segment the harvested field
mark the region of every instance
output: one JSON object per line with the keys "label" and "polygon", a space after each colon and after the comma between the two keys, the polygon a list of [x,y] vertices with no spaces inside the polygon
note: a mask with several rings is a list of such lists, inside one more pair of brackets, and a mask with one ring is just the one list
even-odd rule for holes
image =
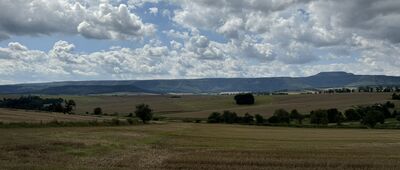
{"label": "harvested field", "polygon": [[[247,113],[256,114],[260,114],[268,117],[277,109],[283,108],[287,110],[297,109],[301,112],[306,113],[312,110],[319,109],[337,108],[342,111],[357,105],[364,105],[385,102],[391,100],[391,93],[354,93],[350,94],[329,94],[307,95],[292,95],[270,96],[256,96],[256,101],[255,105],[247,106],[240,106],[235,104],[232,96],[181,96],[177,98],[167,95],[122,96],[46,96],[44,97],[56,98],[61,97],[67,99],[72,99],[76,101],[77,105],[75,112],[79,114],[92,113],[95,107],[102,107],[103,113],[112,114],[126,115],[134,112],[135,105],[143,103],[149,104],[156,114],[172,118],[205,118],[211,113],[215,111],[231,110],[241,114]],[[398,107],[400,105],[400,101],[394,101]],[[0,97],[18,97],[17,96],[1,96]]]}
{"label": "harvested field", "polygon": [[15,122],[38,123],[42,122],[44,123],[57,120],[57,121],[72,122],[89,121],[100,120],[109,119],[111,118],[101,117],[88,116],[80,115],[68,115],[61,113],[54,113],[35,111],[20,110],[12,109],[6,109],[0,108],[0,122],[6,123]]}
{"label": "harvested field", "polygon": [[0,169],[400,169],[400,133],[396,130],[335,129],[311,129],[230,125],[195,124],[181,123],[167,123],[154,125],[122,127],[51,128],[39,129],[0,129]]}

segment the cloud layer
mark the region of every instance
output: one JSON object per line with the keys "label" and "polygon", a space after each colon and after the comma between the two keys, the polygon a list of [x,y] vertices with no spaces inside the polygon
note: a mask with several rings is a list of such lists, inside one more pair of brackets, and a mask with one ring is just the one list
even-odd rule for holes
{"label": "cloud layer", "polygon": [[[10,42],[8,46],[0,47],[0,73],[1,83],[98,79],[143,79],[168,78],[240,77],[289,76],[301,76],[314,74],[323,71],[333,71],[340,70],[362,74],[379,74],[400,75],[400,31],[400,2],[393,0],[360,0],[348,1],[314,0],[253,0],[249,1],[229,0],[172,0],[167,2],[155,0],[130,0],[126,1],[110,0],[95,1],[89,0],[59,0],[55,1],[35,0],[0,1],[0,41],[20,36],[50,36],[54,34],[79,35],[89,39],[127,40],[140,46],[133,48],[112,47],[96,52],[75,51],[76,45],[60,40],[48,51],[30,49],[20,42]],[[153,22],[143,20],[142,16],[154,17]],[[158,25],[167,23],[170,25]]]}

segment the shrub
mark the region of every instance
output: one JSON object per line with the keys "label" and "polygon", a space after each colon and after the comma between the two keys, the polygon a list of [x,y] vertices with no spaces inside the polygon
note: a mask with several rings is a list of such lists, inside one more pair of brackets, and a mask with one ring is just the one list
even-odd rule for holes
{"label": "shrub", "polygon": [[245,93],[247,94],[239,94],[235,95],[234,100],[235,98],[236,104],[241,105],[251,105],[255,103],[255,100],[253,94],[249,93]]}
{"label": "shrub", "polygon": [[391,108],[395,108],[395,104],[389,101],[387,101],[384,105],[384,107]]}
{"label": "shrub", "polygon": [[214,112],[210,114],[207,121],[209,123],[219,123],[223,121],[221,121],[222,119],[221,114],[218,112]]}
{"label": "shrub", "polygon": [[265,121],[264,117],[258,114],[256,114],[255,117],[256,123],[259,124],[263,124]]}
{"label": "shrub", "polygon": [[312,111],[310,114],[310,123],[313,124],[323,125],[327,125],[329,121],[328,120],[328,115],[326,110],[315,110],[317,111]]}
{"label": "shrub", "polygon": [[131,125],[134,123],[133,119],[129,118],[125,120],[127,121],[127,123]]}
{"label": "shrub", "polygon": [[339,112],[339,113],[336,117],[336,121],[337,125],[341,125],[343,121],[344,123],[345,119],[345,118],[341,112]]}
{"label": "shrub", "polygon": [[276,124],[274,123],[279,123],[279,120],[277,116],[271,116],[268,120],[269,123]]}
{"label": "shrub", "polygon": [[252,124],[254,121],[254,116],[253,116],[248,113],[246,113],[242,119],[243,123],[250,124]]}
{"label": "shrub", "polygon": [[117,118],[113,118],[111,121],[112,125],[120,125],[120,120]]}

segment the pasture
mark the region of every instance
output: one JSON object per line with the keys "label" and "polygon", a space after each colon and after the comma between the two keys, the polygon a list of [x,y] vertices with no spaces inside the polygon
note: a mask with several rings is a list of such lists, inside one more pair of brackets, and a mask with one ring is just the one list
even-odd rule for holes
{"label": "pasture", "polygon": [[116,127],[86,127],[42,128],[0,129],[0,169],[400,169],[400,134],[398,130],[342,129],[316,129],[231,125],[176,123],[164,123],[158,124]]}

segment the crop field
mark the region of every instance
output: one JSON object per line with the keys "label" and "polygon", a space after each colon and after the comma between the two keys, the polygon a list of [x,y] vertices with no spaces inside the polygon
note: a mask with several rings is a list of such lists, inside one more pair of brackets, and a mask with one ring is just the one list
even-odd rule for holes
{"label": "crop field", "polygon": [[234,125],[198,124],[184,123],[164,123],[160,124],[114,127],[89,127],[79,128],[75,127],[53,128],[28,128],[0,129],[0,169],[400,169],[400,134],[398,130],[343,129],[328,129],[294,128]]}
{"label": "crop field", "polygon": [[99,117],[80,115],[67,115],[60,113],[52,113],[36,111],[17,110],[15,109],[6,109],[0,108],[0,122],[5,123],[15,123],[19,122],[34,123],[41,123],[39,122],[45,123],[57,120],[57,121],[70,122],[92,121],[99,120],[109,119],[111,118],[103,117]]}
{"label": "crop field", "polygon": [[[72,99],[76,101],[77,105],[75,112],[78,114],[92,113],[95,107],[101,107],[106,114],[116,114],[124,116],[134,112],[135,105],[143,103],[149,104],[156,114],[170,118],[207,118],[209,114],[215,111],[231,110],[241,114],[248,112],[252,114],[260,114],[268,117],[277,109],[283,108],[287,110],[297,109],[301,112],[306,113],[312,110],[319,109],[337,108],[342,111],[348,108],[359,105],[363,105],[387,102],[391,97],[391,93],[354,93],[352,94],[331,94],[309,95],[292,95],[270,96],[256,96],[256,101],[255,105],[247,106],[240,106],[235,104],[232,96],[197,96],[193,95],[189,96],[182,95],[177,98],[169,95],[153,95],[131,96],[46,96],[44,97],[56,98],[61,97],[65,99]],[[16,111],[6,112],[0,109],[0,121],[4,121],[3,118],[15,113],[23,114],[24,111]],[[393,101],[398,106],[400,106],[400,101]],[[86,116],[77,118],[94,119]],[[17,96],[4,96],[1,97],[19,97]],[[26,113],[28,115],[32,113]],[[51,118],[54,114],[49,117]]]}
{"label": "crop field", "polygon": [[[352,94],[331,94],[309,95],[292,95],[270,96],[256,96],[256,101],[255,105],[247,106],[240,106],[235,104],[232,96],[197,96],[193,95],[189,96],[182,95],[177,98],[169,95],[153,95],[131,96],[45,96],[43,97],[56,98],[61,97],[65,99],[72,99],[76,101],[77,105],[75,113],[79,114],[72,116],[54,113],[36,112],[32,111],[18,110],[0,109],[0,122],[35,122],[57,120],[61,121],[88,120],[92,120],[103,119],[98,117],[87,116],[86,113],[92,113],[95,107],[102,107],[103,113],[124,116],[134,112],[136,104],[146,103],[150,105],[156,115],[174,119],[188,118],[201,119],[207,118],[209,114],[215,111],[220,112],[226,110],[236,111],[239,114],[249,113],[254,114],[260,114],[267,117],[273,114],[276,109],[284,108],[285,110],[297,109],[304,114],[312,110],[319,109],[337,108],[342,111],[357,105],[365,105],[389,101],[391,97],[391,93],[354,93]],[[15,95],[4,95],[0,98],[7,97],[19,97]],[[400,106],[400,101],[392,101],[398,106]]]}

